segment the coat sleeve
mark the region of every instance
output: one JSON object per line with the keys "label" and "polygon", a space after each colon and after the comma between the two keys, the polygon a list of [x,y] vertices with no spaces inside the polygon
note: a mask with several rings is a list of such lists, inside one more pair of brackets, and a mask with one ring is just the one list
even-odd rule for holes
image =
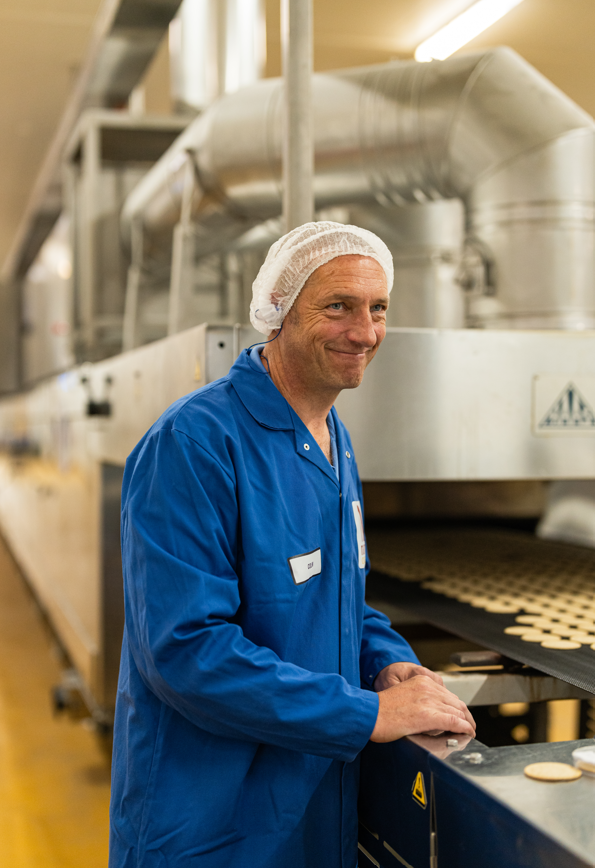
{"label": "coat sleeve", "polygon": [[122,537],[127,637],[134,661],[145,684],[157,697],[199,727],[217,735],[267,744],[351,762],[365,745],[375,725],[378,711],[378,697],[369,691],[351,687],[341,675],[313,673],[280,659],[271,649],[255,645],[244,636],[236,617],[241,604],[238,575],[235,570],[239,520],[234,478],[217,459],[186,434],[169,428],[150,433],[139,451],[129,459],[123,487]]}
{"label": "coat sleeve", "polygon": [[365,604],[360,659],[360,675],[362,683],[371,687],[378,673],[389,664],[397,662],[408,662],[419,663],[418,659],[408,642],[393,629],[388,618],[383,614]]}
{"label": "coat sleeve", "polygon": [[[362,684],[371,687],[378,673],[389,664],[397,662],[420,662],[408,642],[393,629],[387,616],[365,604],[360,655],[360,676]],[[370,569],[369,557],[366,548],[366,576]],[[360,501],[363,505],[363,492],[359,481]]]}

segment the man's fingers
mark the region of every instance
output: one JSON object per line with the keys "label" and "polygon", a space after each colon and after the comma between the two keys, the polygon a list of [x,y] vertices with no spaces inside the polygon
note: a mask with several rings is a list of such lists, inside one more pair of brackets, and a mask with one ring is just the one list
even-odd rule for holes
{"label": "man's fingers", "polygon": [[472,734],[475,735],[476,727],[474,719],[466,706],[462,702],[459,707],[454,707],[450,704],[443,705],[440,711],[444,715],[454,716],[455,719],[460,722],[464,722],[470,726],[472,730]]}
{"label": "man's fingers", "polygon": [[468,721],[472,726],[475,732],[476,728],[476,724],[473,717],[471,713],[467,707],[465,707],[466,717]]}
{"label": "man's fingers", "polygon": [[451,713],[453,709],[456,710],[458,717],[467,721],[471,726],[475,733],[475,722],[465,703],[454,694],[442,685],[438,685],[434,682],[430,691],[432,694],[436,689],[438,697]]}
{"label": "man's fingers", "polygon": [[379,693],[379,714],[376,726],[372,734],[372,741],[390,741],[408,734],[437,731],[450,731],[471,736],[475,736],[475,723],[465,703],[439,683],[433,673],[421,667],[415,667],[416,674],[411,673],[407,679]]}
{"label": "man's fingers", "polygon": [[440,692],[440,696],[444,702],[458,709],[462,710],[466,710],[468,708],[462,700],[461,700],[453,693],[443,686]]}
{"label": "man's fingers", "polygon": [[466,706],[464,708],[459,710],[456,716],[458,720],[466,722],[471,728],[474,735],[475,735],[476,727],[475,722],[472,716]]}
{"label": "man's fingers", "polygon": [[444,727],[444,729],[455,733],[461,733],[468,734],[475,737],[475,727],[464,717],[460,717],[457,715],[446,715],[447,723]]}
{"label": "man's fingers", "polygon": [[440,675],[425,667],[419,667],[419,670],[416,674],[422,675],[428,677],[438,685],[443,686],[443,681]]}

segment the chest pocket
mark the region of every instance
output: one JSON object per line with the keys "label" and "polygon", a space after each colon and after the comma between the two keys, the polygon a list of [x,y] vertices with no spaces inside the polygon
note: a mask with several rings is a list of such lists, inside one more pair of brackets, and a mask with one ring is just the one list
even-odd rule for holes
{"label": "chest pocket", "polygon": [[293,580],[296,585],[302,584],[311,578],[321,573],[321,549],[319,548],[314,551],[288,558],[288,562],[292,575]]}
{"label": "chest pocket", "polygon": [[361,569],[365,568],[366,562],[366,549],[364,531],[363,518],[360,501],[353,501],[352,504],[356,529],[357,545],[358,567]]}

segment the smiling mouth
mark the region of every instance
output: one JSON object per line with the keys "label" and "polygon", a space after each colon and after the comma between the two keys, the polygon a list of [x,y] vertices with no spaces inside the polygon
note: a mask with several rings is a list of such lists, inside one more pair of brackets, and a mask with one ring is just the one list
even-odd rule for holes
{"label": "smiling mouth", "polygon": [[360,356],[361,357],[365,356],[367,351],[355,352],[344,351],[336,350],[331,348],[327,348],[332,352],[341,355],[356,356],[356,357]]}

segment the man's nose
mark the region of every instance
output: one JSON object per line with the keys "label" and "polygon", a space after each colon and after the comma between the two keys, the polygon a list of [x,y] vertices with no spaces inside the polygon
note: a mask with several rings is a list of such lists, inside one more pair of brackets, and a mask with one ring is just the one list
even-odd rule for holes
{"label": "man's nose", "polygon": [[349,328],[347,336],[350,341],[363,349],[369,349],[376,345],[377,339],[377,335],[374,327],[374,323],[370,311],[366,309],[355,313]]}

